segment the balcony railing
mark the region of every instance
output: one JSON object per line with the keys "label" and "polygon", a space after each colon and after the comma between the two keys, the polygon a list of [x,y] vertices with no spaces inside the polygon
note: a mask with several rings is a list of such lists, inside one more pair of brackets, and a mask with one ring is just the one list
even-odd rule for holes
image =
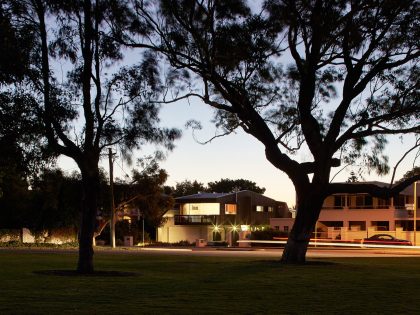
{"label": "balcony railing", "polygon": [[216,222],[216,216],[214,215],[175,215],[174,220],[175,225],[208,225],[215,224]]}
{"label": "balcony railing", "polygon": [[325,206],[325,204],[322,208],[322,210],[343,210],[344,208],[344,206]]}

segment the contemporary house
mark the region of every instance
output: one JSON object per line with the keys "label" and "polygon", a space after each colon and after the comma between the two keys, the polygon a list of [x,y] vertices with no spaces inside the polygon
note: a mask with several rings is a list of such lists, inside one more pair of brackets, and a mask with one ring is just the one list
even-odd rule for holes
{"label": "contemporary house", "polygon": [[163,226],[158,228],[157,235],[157,241],[173,243],[185,240],[189,242],[194,242],[198,239],[202,239],[205,241],[225,241],[232,245],[240,238],[245,238],[252,230],[265,228],[269,226],[270,218],[287,216],[289,213],[286,203],[277,201],[254,192],[245,190],[232,193],[200,193],[176,198],[176,206],[174,210],[169,211],[165,214],[166,222]]}
{"label": "contemporary house", "polygon": [[[384,199],[373,197],[368,194],[335,194],[327,197],[324,202],[316,227],[316,237],[319,238],[349,240],[362,239],[380,233],[390,234],[398,238],[406,239],[414,241],[414,223],[416,220],[416,230],[420,231],[420,221],[418,217],[414,218],[414,184],[405,189],[395,198]],[[293,223],[291,220],[273,218],[270,223],[271,227],[281,230],[290,230]],[[417,194],[417,204],[420,204],[420,185],[418,185]],[[380,186],[385,186],[390,184],[381,182],[370,182]],[[417,243],[420,243],[420,232],[417,236]]]}

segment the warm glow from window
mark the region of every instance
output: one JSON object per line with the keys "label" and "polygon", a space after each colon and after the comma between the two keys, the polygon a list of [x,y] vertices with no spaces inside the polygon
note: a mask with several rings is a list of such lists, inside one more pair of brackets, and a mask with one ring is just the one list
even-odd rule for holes
{"label": "warm glow from window", "polygon": [[184,215],[220,215],[220,203],[185,203],[187,204],[182,204],[181,209],[181,214]]}
{"label": "warm glow from window", "polygon": [[263,212],[264,211],[264,207],[262,206],[256,206],[256,211],[259,212]]}
{"label": "warm glow from window", "polygon": [[236,204],[225,204],[225,214],[236,214],[237,212],[237,208]]}

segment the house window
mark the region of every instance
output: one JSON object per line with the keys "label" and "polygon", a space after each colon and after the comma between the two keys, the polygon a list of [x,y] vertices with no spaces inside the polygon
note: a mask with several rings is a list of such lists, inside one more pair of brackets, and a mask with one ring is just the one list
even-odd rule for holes
{"label": "house window", "polygon": [[225,214],[236,214],[237,212],[237,205],[235,204],[225,204]]}
{"label": "house window", "polygon": [[390,204],[390,199],[388,199],[378,198],[377,200],[378,204],[378,208],[381,209],[388,208],[388,207]]}
{"label": "house window", "polygon": [[409,203],[405,201],[407,200],[406,199],[405,197],[407,196],[403,195],[398,195],[397,198],[394,199],[394,206],[397,208],[404,208],[406,203]]}
{"label": "house window", "polygon": [[345,206],[345,196],[341,195],[335,195],[334,198],[334,208],[341,208]]}
{"label": "house window", "polygon": [[373,200],[372,196],[368,195],[366,195],[365,198],[365,206],[370,207],[374,206],[373,205]]}
{"label": "house window", "polygon": [[256,206],[256,212],[263,212],[264,211],[264,207],[262,206]]}
{"label": "house window", "polygon": [[284,232],[289,232],[289,226],[284,226],[283,228]]}
{"label": "house window", "polygon": [[279,226],[274,226],[274,229],[278,231],[280,230]]}
{"label": "house window", "polygon": [[372,208],[373,204],[373,198],[369,195],[357,195],[356,198],[356,207],[359,208]]}
{"label": "house window", "polygon": [[364,203],[364,196],[356,196],[356,206],[359,207],[363,207]]}
{"label": "house window", "polygon": [[274,208],[271,206],[268,207],[268,212],[273,212]]}

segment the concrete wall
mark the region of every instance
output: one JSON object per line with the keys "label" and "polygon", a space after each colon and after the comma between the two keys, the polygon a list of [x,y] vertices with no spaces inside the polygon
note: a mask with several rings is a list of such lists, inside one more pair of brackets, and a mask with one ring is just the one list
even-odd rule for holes
{"label": "concrete wall", "polygon": [[157,234],[157,241],[161,242],[170,243],[176,243],[182,241],[187,241],[193,243],[198,239],[211,240],[211,230],[206,226],[165,226],[158,228]]}
{"label": "concrete wall", "polygon": [[166,223],[162,226],[157,229],[157,241],[161,242],[170,243],[176,243],[182,241],[187,241],[192,243],[199,239],[212,240],[212,228],[206,225],[174,225],[174,217],[168,217]]}
{"label": "concrete wall", "polygon": [[277,226],[279,231],[286,231],[286,230],[290,232],[292,227],[294,223],[294,219],[292,218],[270,218],[270,227],[273,229],[277,230]]}

